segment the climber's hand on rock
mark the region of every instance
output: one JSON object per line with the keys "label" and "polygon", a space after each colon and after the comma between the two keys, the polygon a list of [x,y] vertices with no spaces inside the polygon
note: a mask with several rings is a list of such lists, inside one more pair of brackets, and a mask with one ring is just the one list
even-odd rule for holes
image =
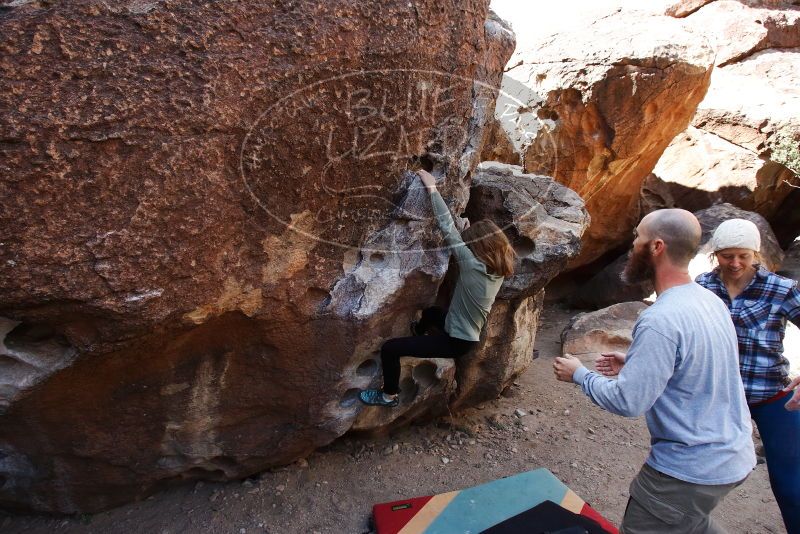
{"label": "climber's hand on rock", "polygon": [[569,354],[566,354],[562,357],[556,357],[553,365],[556,378],[560,381],[568,382],[572,382],[572,378],[576,370],[582,365],[579,359]]}
{"label": "climber's hand on rock", "polygon": [[597,371],[605,376],[610,377],[618,375],[625,363],[626,355],[623,353],[616,351],[602,353],[595,361],[595,367]]}
{"label": "climber's hand on rock", "polygon": [[436,181],[434,177],[428,172],[423,169],[416,171],[416,172],[425,186],[430,192],[436,190]]}

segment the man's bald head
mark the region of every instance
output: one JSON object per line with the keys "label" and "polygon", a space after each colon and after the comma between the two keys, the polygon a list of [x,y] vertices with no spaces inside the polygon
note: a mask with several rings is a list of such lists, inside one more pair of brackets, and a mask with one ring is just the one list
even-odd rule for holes
{"label": "man's bald head", "polygon": [[660,239],[666,244],[666,254],[674,265],[683,267],[688,265],[698,251],[702,234],[702,229],[697,219],[691,212],[680,209],[662,209],[650,213],[644,217],[637,228],[638,233],[648,240]]}

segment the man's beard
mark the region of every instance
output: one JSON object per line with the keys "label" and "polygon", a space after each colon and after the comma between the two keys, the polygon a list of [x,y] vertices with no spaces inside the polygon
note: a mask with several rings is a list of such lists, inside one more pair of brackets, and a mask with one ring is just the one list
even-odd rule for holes
{"label": "man's beard", "polygon": [[639,284],[644,282],[653,281],[655,273],[647,245],[644,246],[639,253],[635,249],[631,249],[628,255],[628,260],[621,275],[622,281],[629,285]]}

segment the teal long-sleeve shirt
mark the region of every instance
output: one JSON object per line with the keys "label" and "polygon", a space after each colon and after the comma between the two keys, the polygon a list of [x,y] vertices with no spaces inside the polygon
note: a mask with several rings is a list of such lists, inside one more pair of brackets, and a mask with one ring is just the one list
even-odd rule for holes
{"label": "teal long-sleeve shirt", "polygon": [[445,331],[452,337],[472,341],[478,341],[489,312],[502,284],[504,277],[487,272],[485,264],[476,258],[464,241],[455,226],[449,210],[439,192],[434,189],[430,194],[434,213],[439,227],[444,234],[445,241],[459,265],[459,275],[446,318]]}

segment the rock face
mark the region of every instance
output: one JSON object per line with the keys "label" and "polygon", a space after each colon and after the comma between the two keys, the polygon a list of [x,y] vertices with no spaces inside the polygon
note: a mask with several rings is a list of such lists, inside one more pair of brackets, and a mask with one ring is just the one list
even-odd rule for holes
{"label": "rock face", "polygon": [[728,202],[747,210],[759,212],[772,224],[783,246],[787,246],[800,229],[800,215],[795,208],[800,196],[790,185],[800,185],[800,97],[796,89],[800,81],[800,7],[788,2],[741,2],[720,0],[704,6],[684,19],[689,27],[704,33],[716,51],[716,64],[707,94],[699,105],[691,128],[674,139],[645,185],[643,196],[650,208],[671,205],[697,210],[718,202]]}
{"label": "rock face", "polygon": [[708,36],[710,43],[717,51],[715,63],[722,68],[764,50],[772,48],[779,49],[791,48],[800,46],[800,10],[786,2],[772,2],[771,7],[759,2],[744,2],[737,0],[718,0],[707,4],[686,18],[686,23]]}
{"label": "rock face", "polygon": [[685,17],[696,11],[705,5],[714,1],[715,0],[681,0],[669,6],[665,12],[665,14],[671,16],[679,18]]}
{"label": "rock face", "polygon": [[524,173],[521,167],[492,162],[483,162],[474,173],[470,199],[465,214],[470,220],[490,219],[498,224],[508,235],[517,253],[517,263],[513,276],[506,280],[500,290],[499,297],[507,300],[535,295],[566,266],[567,260],[575,256],[580,250],[582,235],[589,224],[589,218],[582,200],[575,192],[559,184],[549,177]]}
{"label": "rock face", "polygon": [[762,156],[771,156],[796,172],[800,169],[788,146],[800,136],[800,122],[797,114],[800,107],[800,97],[796,95],[797,69],[800,64],[800,49],[768,50],[757,53],[743,61],[714,71],[711,87],[706,98],[699,106],[693,125]]}
{"label": "rock face", "polygon": [[[0,507],[67,513],[92,512],[147,495],[162,485],[186,479],[228,479],[289,462],[338,437],[354,426],[393,424],[387,420],[361,421],[354,391],[380,380],[376,352],[384,338],[405,334],[411,314],[429,303],[448,267],[433,220],[414,216],[412,181],[402,179],[410,157],[425,154],[456,214],[466,206],[471,171],[476,164],[502,69],[513,49],[513,38],[502,22],[487,16],[488,0],[446,5],[424,0],[363,3],[302,1],[282,4],[257,0],[217,3],[84,0],[70,3],[16,2],[6,6],[0,19],[0,145],[0,194],[10,209],[1,210],[0,333]],[[409,397],[416,417],[449,396],[451,366],[425,360],[406,370],[415,387]]]}
{"label": "rock face", "polygon": [[481,161],[492,161],[515,165],[521,165],[521,156],[516,150],[514,145],[506,132],[503,128],[499,120],[495,119],[488,128],[483,150],[481,154]]}
{"label": "rock face", "polygon": [[679,207],[692,211],[703,209],[719,203],[730,203],[744,210],[757,212],[769,220],[773,219],[787,197],[793,190],[792,185],[799,182],[795,174],[782,164],[760,157],[753,151],[734,144],[712,133],[691,126],[671,142],[642,187],[643,213],[666,207]]}
{"label": "rock face", "polygon": [[[728,1],[708,0],[680,0],[667,6],[664,14],[679,18],[685,17],[694,13],[702,7],[713,2],[721,4],[728,4],[733,3]],[[784,8],[794,5],[800,5],[800,0],[736,0],[739,4],[752,7]],[[736,37],[736,33],[732,33],[731,37]],[[757,22],[757,19],[752,22]]]}
{"label": "rock face", "polygon": [[[456,366],[453,359],[440,358],[431,358],[422,360],[409,358],[401,358],[400,405],[391,411],[381,407],[363,407],[350,430],[355,433],[372,434],[384,434],[392,428],[404,425],[414,420],[436,417],[447,413],[449,401],[455,392],[456,382]],[[353,406],[358,406],[360,402],[357,397],[359,389],[353,389],[347,402]],[[376,378],[370,386],[379,388],[381,383]]]}
{"label": "rock face", "polygon": [[[522,154],[525,171],[550,175],[577,192],[585,199],[593,221],[585,237],[581,255],[569,265],[575,267],[588,263],[628,240],[638,218],[639,188],[670,141],[687,126],[708,86],[714,53],[700,35],[687,31],[677,19],[622,12],[618,15],[597,21],[588,27],[551,36],[524,50],[518,50],[511,60],[501,90],[520,102],[521,110],[513,130],[507,121],[501,122]],[[499,99],[496,114],[499,118],[509,107]]]}
{"label": "rock face", "polygon": [[493,220],[505,231],[517,253],[514,275],[504,282],[489,316],[479,349],[473,354],[461,359],[457,371],[458,392],[450,405],[453,409],[495,398],[525,370],[532,360],[532,352],[546,284],[559,273],[580,250],[581,238],[589,223],[589,217],[583,202],[577,194],[548,177],[524,174],[521,167],[485,161],[478,166],[474,175],[470,198],[465,214],[472,222],[485,218]]}
{"label": "rock face", "polygon": [[571,354],[579,358],[586,363],[591,362],[603,352],[610,352],[615,351],[626,352],[632,342],[632,329],[638,317],[649,306],[641,302],[623,302],[594,312],[580,314],[574,317],[561,336],[562,342],[562,354]]}

